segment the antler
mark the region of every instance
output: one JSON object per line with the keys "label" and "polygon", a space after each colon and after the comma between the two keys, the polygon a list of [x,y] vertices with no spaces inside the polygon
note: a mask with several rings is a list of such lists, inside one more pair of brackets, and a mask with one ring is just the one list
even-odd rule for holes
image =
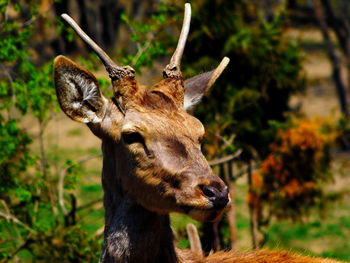
{"label": "antler", "polygon": [[228,64],[229,64],[230,60],[228,57],[224,57],[218,66],[214,71],[212,74],[207,86],[209,88],[214,84],[217,79],[222,73]]}
{"label": "antler", "polygon": [[176,49],[172,57],[171,58],[170,62],[165,68],[163,72],[164,77],[167,78],[172,77],[179,78],[181,77],[180,64],[183,53],[187,39],[190,27],[191,13],[191,6],[188,2],[185,5],[185,10],[183,24],[182,28],[178,42]]}
{"label": "antler", "polygon": [[129,66],[125,66],[123,67],[116,64],[98,45],[88,36],[70,16],[66,14],[62,14],[61,16],[74,30],[79,36],[97,55],[100,59],[104,65],[109,75],[112,80],[118,79],[129,76],[130,77],[134,77],[135,72],[134,69]]}

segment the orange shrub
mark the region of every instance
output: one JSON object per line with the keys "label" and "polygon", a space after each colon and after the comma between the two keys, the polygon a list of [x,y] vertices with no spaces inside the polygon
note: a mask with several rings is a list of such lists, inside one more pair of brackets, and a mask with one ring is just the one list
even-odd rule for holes
{"label": "orange shrub", "polygon": [[332,176],[329,171],[331,159],[330,152],[330,148],[332,144],[338,136],[338,132],[332,122],[328,120],[319,118],[311,120],[303,118],[301,119],[293,119],[291,127],[287,129],[279,130],[276,142],[270,145],[271,152],[263,162],[260,169],[253,174],[252,182],[253,190],[248,199],[251,205],[254,205],[259,211],[260,221],[265,221],[264,215],[270,217],[273,215],[279,218],[288,218],[297,219],[311,208],[316,206],[322,202],[324,194],[321,186],[326,182],[332,180]]}

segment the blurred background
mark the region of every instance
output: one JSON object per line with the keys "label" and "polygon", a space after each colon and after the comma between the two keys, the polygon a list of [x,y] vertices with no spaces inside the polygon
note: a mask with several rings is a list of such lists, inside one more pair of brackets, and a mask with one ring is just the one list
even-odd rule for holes
{"label": "blurred background", "polygon": [[[350,260],[350,177],[350,128],[349,124],[350,64],[350,2],[346,0],[196,0],[191,2],[193,12],[190,33],[183,59],[182,68],[186,78],[213,69],[225,55],[231,59],[229,66],[193,114],[202,121],[207,130],[202,149],[216,173],[228,183],[234,201],[231,209],[219,223],[198,223],[183,215],[172,214],[172,225],[178,245],[183,248],[189,246],[186,231],[187,223],[192,222],[198,227],[203,247],[206,252],[230,248],[240,250],[255,248],[286,249],[303,254]],[[52,62],[55,56],[64,54],[96,74],[105,96],[112,95],[107,74],[99,61],[58,15],[65,13],[71,15],[86,32],[120,64],[133,66],[138,73],[138,81],[151,86],[162,78],[161,73],[176,45],[182,22],[184,1],[166,0],[0,0],[0,262],[98,262],[102,244],[104,216],[100,178],[101,168],[100,141],[83,125],[72,121],[59,110],[53,85]]]}

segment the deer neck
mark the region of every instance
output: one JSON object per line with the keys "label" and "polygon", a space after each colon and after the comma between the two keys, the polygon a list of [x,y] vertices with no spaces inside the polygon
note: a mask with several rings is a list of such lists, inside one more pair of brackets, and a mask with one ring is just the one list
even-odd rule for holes
{"label": "deer neck", "polygon": [[105,221],[104,242],[104,250],[102,254],[101,262],[106,263],[115,263],[120,262],[127,263],[136,262],[140,263],[147,262],[178,262],[173,241],[173,234],[170,225],[169,215],[161,215],[149,211],[137,204],[123,192],[120,182],[120,178],[127,175],[118,169],[118,146],[110,141],[104,141],[102,145],[103,157],[103,163],[102,182],[104,190]]}

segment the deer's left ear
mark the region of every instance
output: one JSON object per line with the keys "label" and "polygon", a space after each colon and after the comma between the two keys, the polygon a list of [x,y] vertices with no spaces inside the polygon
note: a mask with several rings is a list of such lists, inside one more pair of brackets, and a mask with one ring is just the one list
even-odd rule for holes
{"label": "deer's left ear", "polygon": [[203,96],[209,89],[213,85],[216,80],[221,74],[228,64],[230,60],[225,56],[217,68],[209,72],[203,73],[186,80],[185,79],[184,86],[185,91],[184,102],[184,107],[186,110],[190,109],[200,101]]}
{"label": "deer's left ear", "polygon": [[59,103],[65,114],[74,120],[85,123],[97,123],[101,122],[105,114],[108,101],[104,98],[99,89],[98,82],[94,75],[85,69],[83,69],[67,58],[63,56],[57,56],[54,61],[54,70],[56,91]]}

